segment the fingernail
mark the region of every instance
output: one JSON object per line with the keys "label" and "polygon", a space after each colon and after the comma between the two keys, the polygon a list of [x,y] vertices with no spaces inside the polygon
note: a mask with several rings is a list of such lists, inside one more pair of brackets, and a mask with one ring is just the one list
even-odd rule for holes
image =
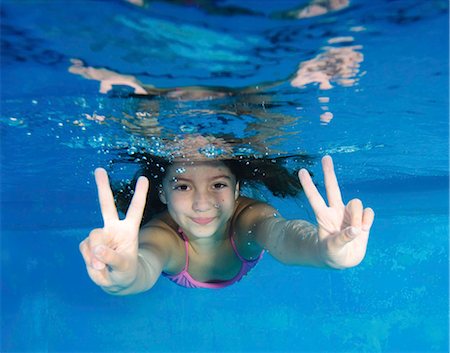
{"label": "fingernail", "polygon": [[97,261],[93,261],[92,265],[94,269],[99,270],[103,270],[105,268],[105,264],[102,263]]}
{"label": "fingernail", "polygon": [[361,230],[360,228],[355,227],[351,227],[349,231],[350,236],[355,237],[359,235]]}
{"label": "fingernail", "polygon": [[104,255],[105,251],[106,250],[104,245],[100,245],[98,246],[94,249],[95,256],[96,255],[100,256]]}

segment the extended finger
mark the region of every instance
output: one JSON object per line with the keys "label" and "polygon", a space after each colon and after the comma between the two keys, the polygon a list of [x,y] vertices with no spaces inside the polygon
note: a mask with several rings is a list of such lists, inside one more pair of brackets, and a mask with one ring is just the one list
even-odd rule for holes
{"label": "extended finger", "polygon": [[332,158],[329,156],[324,156],[322,159],[322,169],[323,167],[325,186],[327,195],[328,203],[330,207],[342,207],[343,205],[342,198],[340,190],[334,169]]}
{"label": "extended finger", "polygon": [[117,220],[119,219],[117,210],[115,205],[114,198],[109,182],[108,176],[106,170],[102,168],[97,168],[95,171],[95,178],[98,190],[99,201],[102,215],[105,226],[109,221]]}
{"label": "extended finger", "polygon": [[143,214],[145,207],[147,199],[147,194],[149,186],[149,182],[147,178],[141,175],[137,181],[134,194],[126,214],[126,219],[131,221],[139,225],[142,219]]}
{"label": "extended finger", "polygon": [[318,211],[327,207],[325,202],[314,184],[307,170],[305,169],[301,169],[298,174],[299,179],[306,196],[314,212],[317,214]]}

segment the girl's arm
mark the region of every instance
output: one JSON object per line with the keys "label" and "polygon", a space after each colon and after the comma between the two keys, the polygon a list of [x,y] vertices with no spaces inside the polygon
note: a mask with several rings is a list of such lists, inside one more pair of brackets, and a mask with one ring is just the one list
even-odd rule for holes
{"label": "girl's arm", "polygon": [[248,257],[253,257],[263,249],[267,250],[274,258],[283,263],[289,265],[299,265],[321,267],[327,266],[319,254],[317,227],[310,223],[302,220],[286,220],[270,205],[263,203],[254,203],[247,206],[239,218],[238,226],[239,232],[238,234],[242,234],[241,243],[247,245],[243,248],[249,253],[241,252]]}
{"label": "girl's arm", "polygon": [[300,170],[299,175],[300,182],[316,216],[318,226],[316,227],[307,222],[299,220],[288,221],[282,218],[272,207],[262,204],[252,207],[246,215],[247,221],[245,222],[254,235],[254,242],[266,249],[278,260],[287,264],[337,268],[341,269],[356,266],[363,260],[366,252],[369,233],[374,217],[373,209],[368,208],[364,209],[361,201],[357,199],[352,200],[346,206],[342,201],[331,158],[327,156],[322,160],[328,204],[322,198],[306,170]]}
{"label": "girl's arm", "polygon": [[257,236],[257,242],[271,254],[275,258],[281,262],[288,265],[298,265],[320,267],[325,267],[326,263],[322,257],[319,248],[319,242],[317,228],[312,224],[308,222],[300,220],[286,220],[278,216],[277,218],[271,217],[260,222],[255,229],[255,233]]}

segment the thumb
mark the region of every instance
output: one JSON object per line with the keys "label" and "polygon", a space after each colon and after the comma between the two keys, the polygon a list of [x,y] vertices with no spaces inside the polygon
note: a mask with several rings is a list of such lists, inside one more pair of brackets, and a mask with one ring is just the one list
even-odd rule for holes
{"label": "thumb", "polygon": [[337,237],[336,242],[337,240],[338,245],[343,246],[348,243],[352,241],[361,234],[361,229],[357,227],[351,226],[350,226],[341,231],[341,232]]}
{"label": "thumb", "polygon": [[107,265],[114,270],[119,271],[123,271],[126,266],[126,260],[123,255],[121,255],[114,250],[104,245],[99,245],[94,248],[94,255],[96,260],[102,264]]}

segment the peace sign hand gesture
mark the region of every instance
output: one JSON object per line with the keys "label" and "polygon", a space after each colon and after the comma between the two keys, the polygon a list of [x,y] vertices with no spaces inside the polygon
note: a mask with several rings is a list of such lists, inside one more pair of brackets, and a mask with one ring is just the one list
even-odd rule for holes
{"label": "peace sign hand gesture", "polygon": [[146,202],[146,197],[149,185],[148,179],[144,177],[139,178],[136,185],[135,192],[124,220],[120,220],[115,204],[107,173],[104,169],[98,167],[95,171],[95,177],[104,225],[102,228],[92,230],[89,235],[79,246],[90,277],[96,284],[110,291],[117,291],[131,285],[136,278],[137,274],[138,250],[138,234]]}
{"label": "peace sign hand gesture", "polygon": [[325,156],[322,161],[327,197],[329,205],[327,205],[315,186],[312,181],[307,171],[303,169],[299,171],[299,178],[305,193],[315,214],[318,224],[318,233],[320,254],[324,262],[328,265],[335,268],[346,268],[358,265],[364,258],[366,251],[369,233],[372,224],[374,219],[374,211],[370,208],[363,209],[362,202],[358,199],[353,199],[346,205],[343,203],[338,183],[335,174],[332,160],[330,156]]}

